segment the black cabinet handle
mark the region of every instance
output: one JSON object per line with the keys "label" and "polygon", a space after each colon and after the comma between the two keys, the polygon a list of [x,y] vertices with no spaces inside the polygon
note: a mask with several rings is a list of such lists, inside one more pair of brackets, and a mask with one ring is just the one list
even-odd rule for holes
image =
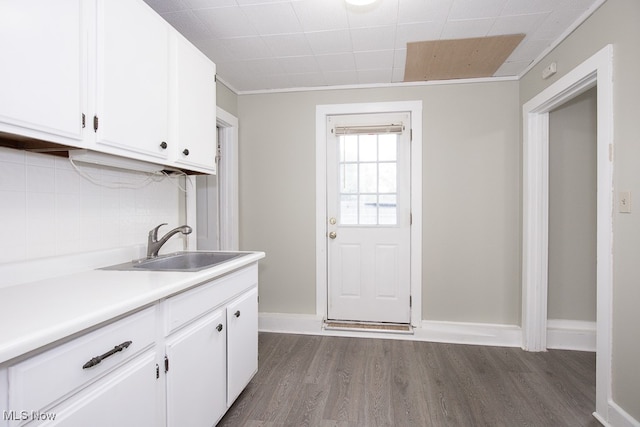
{"label": "black cabinet handle", "polygon": [[239,310],[235,312],[234,315],[235,317],[239,318],[241,313],[240,312]]}
{"label": "black cabinet handle", "polygon": [[165,141],[162,141],[160,145],[160,146],[162,149],[166,149],[168,145]]}
{"label": "black cabinet handle", "polygon": [[216,328],[218,332],[221,332],[223,330],[223,326],[222,324],[218,324]]}
{"label": "black cabinet handle", "polygon": [[118,352],[122,351],[131,345],[133,341],[126,341],[121,344],[116,346],[112,349],[105,353],[99,356],[93,358],[83,365],[83,369],[90,368],[97,365],[107,358]]}
{"label": "black cabinet handle", "polygon": [[187,156],[189,155],[189,151],[188,149],[184,149],[183,152],[184,155]]}

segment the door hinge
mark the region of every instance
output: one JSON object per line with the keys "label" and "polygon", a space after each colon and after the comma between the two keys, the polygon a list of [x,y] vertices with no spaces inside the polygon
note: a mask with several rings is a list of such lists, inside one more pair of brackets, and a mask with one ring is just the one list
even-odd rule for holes
{"label": "door hinge", "polygon": [[94,132],[97,132],[99,125],[99,120],[97,116],[94,116],[93,121]]}
{"label": "door hinge", "polygon": [[86,117],[84,113],[82,113],[82,120],[81,118],[82,124],[82,125],[83,130],[86,126]]}
{"label": "door hinge", "polygon": [[410,294],[409,301],[410,309],[412,306],[412,297]]}
{"label": "door hinge", "polygon": [[156,364],[156,379],[159,379],[160,375],[160,369],[158,364]]}
{"label": "door hinge", "polygon": [[164,365],[165,373],[169,371],[169,361],[168,356],[165,355],[164,360]]}
{"label": "door hinge", "polygon": [[413,131],[414,130],[410,129],[410,143],[413,139]]}
{"label": "door hinge", "polygon": [[410,225],[412,225],[412,213],[410,213]]}

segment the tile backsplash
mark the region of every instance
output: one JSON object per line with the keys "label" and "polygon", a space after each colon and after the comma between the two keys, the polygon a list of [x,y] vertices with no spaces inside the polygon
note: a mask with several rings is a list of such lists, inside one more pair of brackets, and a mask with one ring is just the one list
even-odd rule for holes
{"label": "tile backsplash", "polygon": [[[184,193],[178,189],[181,178],[160,178],[149,182],[147,174],[93,166],[81,166],[81,170],[103,185],[95,184],[78,173],[66,158],[11,149],[0,147],[0,223],[3,227],[0,248],[0,263],[76,253],[146,243],[148,230],[161,223],[169,223],[161,231],[181,224],[184,219]],[[134,189],[128,188],[123,183],[142,187]]]}

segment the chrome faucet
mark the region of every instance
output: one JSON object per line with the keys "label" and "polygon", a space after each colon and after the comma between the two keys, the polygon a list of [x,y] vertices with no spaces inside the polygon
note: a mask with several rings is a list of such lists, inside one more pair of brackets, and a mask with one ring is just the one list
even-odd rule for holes
{"label": "chrome faucet", "polygon": [[158,253],[161,248],[167,241],[171,237],[175,234],[180,232],[186,235],[192,233],[192,228],[187,225],[180,226],[166,233],[162,238],[158,240],[157,233],[158,235],[158,229],[164,225],[168,225],[165,223],[159,225],[153,229],[149,232],[148,237],[147,258],[154,258],[158,256]]}

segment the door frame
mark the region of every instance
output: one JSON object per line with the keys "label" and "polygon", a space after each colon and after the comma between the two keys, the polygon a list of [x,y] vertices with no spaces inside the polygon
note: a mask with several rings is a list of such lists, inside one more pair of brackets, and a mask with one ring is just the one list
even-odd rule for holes
{"label": "door frame", "polygon": [[597,87],[597,281],[596,372],[596,411],[594,415],[599,419],[608,420],[608,403],[612,396],[611,385],[611,345],[613,266],[613,49],[611,44],[602,49],[523,105],[523,209],[522,274],[522,347],[528,351],[546,351],[548,275],[548,268],[549,138],[549,112],[578,95],[593,87]]}
{"label": "door frame", "polygon": [[402,101],[398,102],[316,105],[316,263],[316,315],[326,320],[327,316],[328,286],[327,213],[327,189],[326,185],[327,171],[326,139],[327,131],[327,116],[343,114],[357,114],[407,112],[411,112],[411,175],[410,179],[411,193],[410,197],[412,220],[410,235],[411,242],[410,247],[411,254],[410,265],[411,325],[420,328],[422,316],[422,101]]}

